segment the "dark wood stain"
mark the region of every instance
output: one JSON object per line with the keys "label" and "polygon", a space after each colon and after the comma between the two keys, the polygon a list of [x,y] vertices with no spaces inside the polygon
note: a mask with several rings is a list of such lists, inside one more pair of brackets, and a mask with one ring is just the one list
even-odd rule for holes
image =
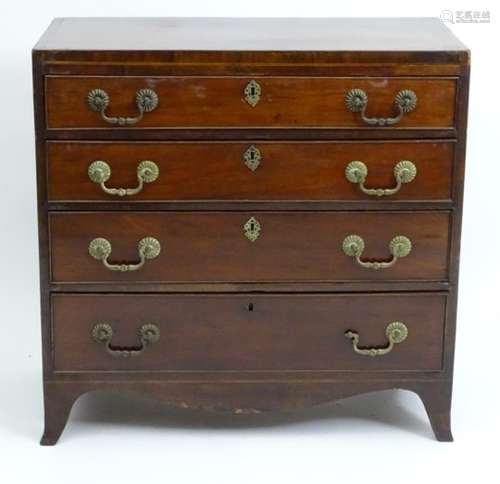
{"label": "dark wood stain", "polygon": [[[454,103],[456,92],[454,79],[416,78],[401,79],[379,78],[327,78],[223,77],[167,77],[163,78],[119,77],[100,77],[50,76],[46,78],[47,106],[47,124],[50,129],[79,128],[112,128],[86,105],[88,93],[97,88],[105,90],[110,97],[109,116],[134,116],[138,114],[135,103],[136,91],[145,88],[153,89],[159,95],[159,105],[154,111],[145,114],[143,120],[130,129],[157,128],[213,128],[264,127],[268,129],[306,127],[365,127],[358,113],[352,113],[345,107],[345,97],[348,91],[355,88],[363,89],[368,96],[368,117],[389,117],[397,114],[394,104],[395,97],[400,90],[411,89],[418,95],[418,108],[404,116],[402,121],[394,129],[413,127],[424,128],[452,128],[454,123]],[[258,82],[262,90],[261,99],[254,108],[244,100],[244,89],[252,79]]]}
{"label": "dark wood stain", "polygon": [[[454,142],[415,142],[293,142],[283,143],[254,141],[246,143],[231,142],[217,143],[189,143],[49,142],[48,147],[49,201],[109,201],[121,206],[124,202],[145,201],[233,201],[239,203],[246,200],[259,201],[381,201],[390,204],[393,200],[430,201],[447,201],[451,199],[451,176]],[[146,185],[141,193],[124,199],[104,193],[100,186],[90,180],[87,173],[89,165],[96,160],[104,160],[111,166],[112,176],[106,185],[110,187],[135,187],[137,183],[137,166],[143,160],[153,160],[159,168],[160,176],[156,181]],[[397,194],[382,198],[365,195],[356,184],[350,183],[345,176],[345,168],[353,160],[362,160],[368,168],[367,187],[390,188],[395,186],[394,167],[400,160],[411,160],[417,168],[417,176],[412,182],[405,184]],[[244,164],[243,155],[250,146],[255,146],[263,157],[257,169],[253,172]]]}
{"label": "dark wood stain", "polygon": [[[33,51],[45,424],[42,445],[56,444],[74,402],[82,394],[96,390],[147,395],[179,407],[245,413],[305,408],[366,392],[397,388],[415,391],[422,399],[437,440],[451,440],[450,420],[465,155],[470,53],[437,19],[56,19]],[[88,244],[94,236],[107,236],[114,246],[111,259],[132,260],[137,257],[136,242],[145,235],[157,236],[164,246],[160,257],[135,274],[111,274],[87,255]],[[96,158],[108,161],[113,170],[109,186],[132,186],[137,162],[148,157],[160,164],[160,178],[132,200],[117,200],[104,194],[86,176],[87,165]],[[116,360],[90,339],[90,330],[101,316],[113,324],[117,345],[137,344],[136,330],[145,317],[161,326],[161,341],[136,359]],[[111,96],[110,115],[135,115],[135,90],[152,86],[160,96],[160,106],[132,128],[110,127],[85,105],[88,89],[105,88]],[[417,178],[394,197],[372,200],[344,179],[345,164],[357,158],[368,165],[367,186],[385,186],[393,184],[392,168],[399,159],[410,159],[418,166]],[[415,242],[413,252],[389,270],[364,271],[342,253],[340,243],[349,232],[365,237],[367,258],[386,258],[389,239],[403,232]],[[347,89],[362,87],[369,96],[368,116],[394,116],[393,99],[400,88],[417,92],[419,106],[394,127],[367,127],[343,105]],[[399,318],[408,325],[410,336],[390,354],[376,359],[353,354],[345,329],[359,330],[362,345],[385,344],[384,325]],[[263,153],[262,165],[253,174],[243,165],[242,152],[254,143]],[[261,102],[253,109],[242,98],[248,80],[256,78],[263,88]],[[253,244],[243,237],[242,224],[253,214],[262,224],[261,237]]]}
{"label": "dark wood stain", "polygon": [[[442,295],[409,295],[395,294],[379,296],[364,295],[306,295],[233,295],[229,296],[151,295],[57,295],[53,297],[54,316],[53,323],[55,349],[54,366],[56,371],[144,370],[185,371],[346,370],[437,371],[441,369],[443,328],[446,298]],[[96,323],[106,321],[115,330],[112,344],[131,348],[138,344],[137,331],[142,324],[153,323],[161,329],[160,340],[138,356],[129,358],[112,358],[103,347],[92,340],[91,331]],[[385,326],[392,321],[401,321],[408,327],[409,337],[384,358],[373,358],[354,353],[351,342],[344,334],[349,329],[360,333],[360,346],[386,346]]]}
{"label": "dark wood stain", "polygon": [[[262,228],[259,237],[254,243],[244,236],[243,226],[254,214],[250,212],[209,212],[127,213],[96,212],[92,213],[59,213],[50,215],[52,282],[288,282],[407,280],[447,280],[449,212],[390,212],[376,213],[342,212],[262,212],[255,215]],[[133,263],[138,261],[137,243],[144,237],[155,237],[162,246],[162,251],[156,259],[146,261],[144,268],[138,271],[122,273],[110,271],[88,254],[89,243],[96,237],[103,237],[112,244],[113,250],[109,260],[115,263]],[[392,258],[387,245],[394,236],[404,235],[412,241],[412,252],[389,269],[372,270],[361,267],[342,252],[342,243],[345,237],[352,234],[360,235],[366,243],[363,259],[374,260],[387,260]]]}

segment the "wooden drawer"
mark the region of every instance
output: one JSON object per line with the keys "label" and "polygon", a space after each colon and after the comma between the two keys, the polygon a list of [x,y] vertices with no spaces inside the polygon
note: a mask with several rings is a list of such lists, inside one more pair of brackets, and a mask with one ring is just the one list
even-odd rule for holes
{"label": "wooden drawer", "polygon": [[[209,296],[175,295],[56,295],[52,297],[55,370],[59,371],[116,370],[216,371],[221,370],[353,370],[367,371],[386,370],[441,370],[446,296],[439,294],[387,294],[381,295],[361,294],[357,295],[213,295]],[[394,345],[388,353],[374,357],[355,353],[352,340],[344,334],[349,330],[359,334],[358,347],[387,347],[386,327],[391,322],[402,322],[408,331],[406,339]],[[144,324],[155,325],[159,331],[159,339],[143,346],[139,334]],[[108,328],[101,327],[101,343],[93,339],[94,326],[105,323],[112,328],[112,339]],[[122,357],[124,350],[132,350],[129,358]]]}
{"label": "wooden drawer", "polygon": [[[448,261],[449,212],[133,212],[53,213],[49,215],[51,258],[51,279],[55,282],[276,282],[402,280],[447,280]],[[126,272],[110,271],[102,262],[89,256],[89,244],[96,238],[105,238],[113,246],[107,262],[115,264],[137,264],[139,260],[139,241],[147,237],[153,237],[161,244],[161,251],[156,258],[147,260],[139,270]],[[362,267],[343,251],[343,242],[350,234],[357,234],[364,240],[365,248],[360,259],[364,261],[389,261],[392,257],[389,250],[390,241],[401,234],[412,242],[412,250],[409,255],[396,261],[392,267],[376,270]],[[258,238],[252,242],[248,237],[255,236],[260,228]]]}
{"label": "wooden drawer", "polygon": [[[382,200],[441,201],[450,199],[451,175],[454,152],[454,142],[434,141],[383,141],[379,142],[256,142],[252,143],[230,142],[131,142],[48,142],[48,192],[50,201],[245,201],[303,201]],[[397,187],[395,168],[402,160],[411,161],[416,169],[416,176],[402,185],[398,192],[381,197],[373,193],[367,194],[362,191],[359,184],[348,180],[345,169],[354,160],[363,161],[368,173],[364,184],[368,189]],[[143,160],[153,161],[160,171],[155,180],[144,184],[141,191],[124,197],[117,192],[107,193],[98,180],[92,181],[92,169],[99,166],[95,161],[104,161],[110,169],[109,179],[105,183],[106,188],[138,188],[138,167]]]}
{"label": "wooden drawer", "polygon": [[[367,97],[366,116],[371,118],[394,117],[400,113],[394,101],[400,91],[411,90],[417,95],[416,107],[398,122],[385,129],[410,128],[451,128],[454,124],[454,112],[456,84],[453,78],[389,78],[264,77],[111,77],[46,76],[47,125],[48,129],[88,129],[125,127],[132,128],[282,128],[305,127],[336,128],[376,128],[381,126],[368,124],[362,120],[360,112],[351,112],[346,105],[346,94],[355,88],[364,91]],[[109,117],[138,117],[136,94],[143,89],[152,89],[158,98],[157,107],[143,116],[137,123],[121,127],[117,118],[112,125],[88,106],[88,96],[95,88],[105,92],[109,101],[106,113]],[[245,89],[252,80],[260,87],[260,99],[254,107],[245,98]]]}

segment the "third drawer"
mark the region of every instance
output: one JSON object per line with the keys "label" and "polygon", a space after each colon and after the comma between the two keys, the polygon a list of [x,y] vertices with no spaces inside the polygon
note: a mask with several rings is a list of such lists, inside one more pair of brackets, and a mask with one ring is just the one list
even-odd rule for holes
{"label": "third drawer", "polygon": [[258,282],[389,281],[445,281],[448,276],[448,255],[450,220],[449,211],[381,212],[255,212],[62,212],[49,214],[51,261],[51,281],[56,282],[120,282],[125,283],[148,282],[212,283],[219,282]]}

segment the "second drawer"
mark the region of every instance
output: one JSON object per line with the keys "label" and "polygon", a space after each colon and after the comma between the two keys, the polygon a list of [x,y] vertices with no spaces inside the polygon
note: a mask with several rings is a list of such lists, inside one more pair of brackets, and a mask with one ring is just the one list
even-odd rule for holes
{"label": "second drawer", "polygon": [[51,278],[53,282],[175,282],[186,283],[211,282],[303,282],[384,280],[389,281],[416,280],[441,281],[447,279],[448,265],[449,211],[432,212],[131,212],[53,213],[49,216],[51,259]]}
{"label": "second drawer", "polygon": [[[50,201],[261,201],[342,201],[371,200],[450,201],[454,142],[447,141],[397,141],[357,142],[256,142],[252,143],[230,142],[170,142],[49,142],[47,147],[48,173],[48,195]],[[144,161],[153,162],[158,172],[147,178]],[[147,181],[142,184],[138,180],[142,176]]]}

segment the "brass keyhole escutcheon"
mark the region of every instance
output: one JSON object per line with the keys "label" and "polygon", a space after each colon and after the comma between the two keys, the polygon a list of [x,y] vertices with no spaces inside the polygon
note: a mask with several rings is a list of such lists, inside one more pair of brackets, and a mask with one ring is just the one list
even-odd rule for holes
{"label": "brass keyhole escutcheon", "polygon": [[260,223],[258,221],[255,217],[251,217],[244,225],[243,227],[245,236],[252,242],[255,242],[260,235],[261,227]]}
{"label": "brass keyhole escutcheon", "polygon": [[246,86],[244,90],[245,98],[246,101],[250,106],[255,107],[258,103],[260,99],[261,95],[261,87],[255,80],[251,80]]}
{"label": "brass keyhole escutcheon", "polygon": [[244,163],[251,171],[255,171],[259,167],[262,157],[260,150],[254,145],[250,145],[243,155]]}

